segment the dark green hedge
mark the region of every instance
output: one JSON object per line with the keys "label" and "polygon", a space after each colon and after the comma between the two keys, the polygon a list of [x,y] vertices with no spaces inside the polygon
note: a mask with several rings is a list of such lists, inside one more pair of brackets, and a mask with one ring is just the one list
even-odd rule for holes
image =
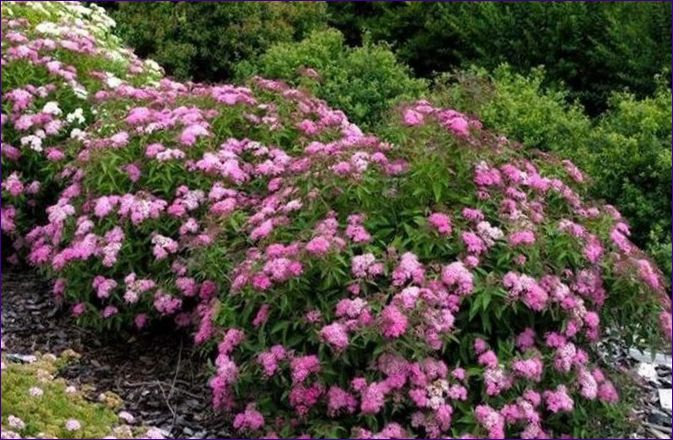
{"label": "dark green hedge", "polygon": [[383,40],[391,44],[402,61],[410,65],[417,73],[427,76],[435,72],[451,71],[460,66],[475,64],[491,70],[506,61],[518,72],[527,72],[532,68],[545,65],[549,82],[568,84],[571,99],[578,98],[593,116],[605,109],[611,92],[627,87],[639,97],[653,93],[657,87],[653,76],[671,65],[671,3],[542,3],[350,3],[330,4],[331,24],[349,36],[351,44],[358,44],[365,33],[369,33],[374,41]]}

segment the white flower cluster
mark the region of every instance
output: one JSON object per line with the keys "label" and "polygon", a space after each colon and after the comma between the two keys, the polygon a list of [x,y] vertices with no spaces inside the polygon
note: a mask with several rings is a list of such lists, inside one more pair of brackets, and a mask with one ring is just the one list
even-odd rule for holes
{"label": "white flower cluster", "polygon": [[82,108],[78,108],[73,111],[73,112],[66,115],[66,119],[68,123],[73,124],[73,123],[77,124],[81,124],[85,122],[85,119]]}
{"label": "white flower cluster", "polygon": [[62,111],[59,106],[58,102],[54,101],[48,101],[44,106],[42,110],[42,112],[56,116],[62,115]]}

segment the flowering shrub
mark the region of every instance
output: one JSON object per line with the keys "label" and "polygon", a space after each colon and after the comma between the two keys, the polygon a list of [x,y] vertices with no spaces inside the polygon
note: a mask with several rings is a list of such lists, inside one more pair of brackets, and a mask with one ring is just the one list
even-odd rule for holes
{"label": "flowering shrub", "polygon": [[[2,37],[2,201],[2,233],[17,238],[39,219],[43,221],[45,204],[50,203],[56,193],[57,176],[71,157],[71,152],[63,148],[63,140],[83,137],[83,130],[95,119],[97,112],[90,95],[101,89],[114,89],[125,83],[144,84],[159,78],[161,74],[159,66],[150,61],[142,61],[120,45],[119,39],[110,32],[115,23],[97,6],[86,7],[75,3],[29,2],[23,3],[3,2],[2,7],[2,23],[5,30]],[[20,249],[23,244],[20,238],[12,243]]]}
{"label": "flowering shrub", "polygon": [[162,79],[157,86],[125,86],[98,89],[92,96],[101,118],[76,139],[64,140],[63,148],[73,154],[58,177],[62,190],[45,212],[47,220],[24,235],[29,260],[55,279],[54,294],[65,301],[81,323],[102,327],[145,326],[156,320],[172,320],[177,326],[193,329],[196,343],[217,353],[211,385],[215,409],[231,413],[234,429],[248,436],[380,437],[441,436],[536,437],[582,433],[588,418],[604,414],[615,420],[618,389],[598,364],[593,348],[604,327],[617,327],[630,337],[651,336],[660,323],[670,331],[670,301],[664,293],[669,288],[657,269],[629,240],[629,227],[616,209],[585,200],[585,176],[572,162],[517,149],[516,144],[483,130],[479,122],[451,109],[436,108],[423,100],[406,106],[378,137],[364,134],[345,114],[281,82],[252,78],[247,86],[184,84]]}
{"label": "flowering shrub", "polygon": [[503,65],[491,72],[475,68],[453,75],[443,75],[435,85],[433,100],[461,110],[479,115],[485,126],[518,140],[528,147],[550,151],[571,159],[589,173],[590,194],[617,206],[629,220],[633,241],[650,252],[656,259],[668,279],[671,275],[670,243],[671,219],[671,89],[667,83],[661,83],[652,97],[638,99],[629,93],[613,93],[608,102],[608,108],[601,118],[592,121],[577,103],[568,104],[568,93],[545,87],[545,72],[540,69],[533,70],[528,77],[513,73],[510,67]]}

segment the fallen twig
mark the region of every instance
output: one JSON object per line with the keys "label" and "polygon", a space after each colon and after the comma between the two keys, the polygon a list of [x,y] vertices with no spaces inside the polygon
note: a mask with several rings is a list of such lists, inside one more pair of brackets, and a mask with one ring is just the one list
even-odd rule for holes
{"label": "fallen twig", "polygon": [[[183,347],[183,339],[181,336],[180,340],[180,344],[177,362],[176,365],[176,369],[174,375],[173,381],[170,388],[167,400],[167,404],[173,394],[180,367],[181,359],[181,355]],[[176,419],[176,415],[172,410],[173,414],[173,418],[171,426],[171,432],[173,431]]]}

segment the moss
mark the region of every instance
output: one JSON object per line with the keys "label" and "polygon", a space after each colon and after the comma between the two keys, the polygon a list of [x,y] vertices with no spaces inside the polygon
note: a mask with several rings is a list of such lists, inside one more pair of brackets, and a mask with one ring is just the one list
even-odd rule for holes
{"label": "moss", "polygon": [[[111,427],[117,423],[117,415],[110,409],[100,404],[87,401],[80,392],[66,393],[67,385],[63,379],[54,379],[58,369],[68,362],[65,357],[53,358],[47,355],[30,364],[18,364],[6,362],[2,374],[2,423],[3,429],[17,430],[8,427],[8,417],[12,415],[24,421],[26,427],[19,432],[23,437],[40,435],[46,437],[71,438],[101,438],[111,434]],[[82,428],[73,432],[66,430],[65,425],[68,419],[75,419],[80,422]],[[31,387],[38,387],[43,390],[43,395],[38,397],[31,396],[30,391]]]}

